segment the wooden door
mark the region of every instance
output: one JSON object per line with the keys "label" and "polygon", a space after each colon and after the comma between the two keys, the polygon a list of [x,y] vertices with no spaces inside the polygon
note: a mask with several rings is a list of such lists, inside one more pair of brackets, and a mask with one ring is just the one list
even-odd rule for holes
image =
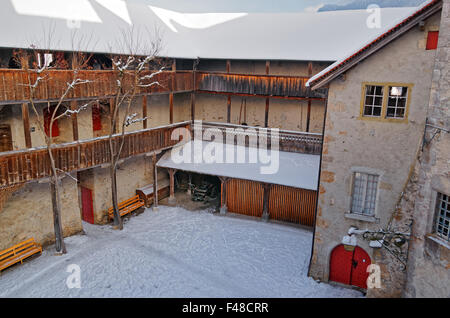
{"label": "wooden door", "polygon": [[9,151],[13,150],[13,147],[12,138],[10,125],[0,125],[0,152]]}
{"label": "wooden door", "polygon": [[370,256],[361,248],[357,246],[353,251],[347,251],[344,247],[344,245],[340,245],[332,250],[330,261],[330,271],[329,280],[366,289],[367,287],[366,283],[369,273],[367,273],[367,268],[371,263]]}
{"label": "wooden door", "polygon": [[93,224],[94,224],[93,204],[92,197],[92,192],[89,188],[81,187],[82,208],[82,219],[87,222]]}

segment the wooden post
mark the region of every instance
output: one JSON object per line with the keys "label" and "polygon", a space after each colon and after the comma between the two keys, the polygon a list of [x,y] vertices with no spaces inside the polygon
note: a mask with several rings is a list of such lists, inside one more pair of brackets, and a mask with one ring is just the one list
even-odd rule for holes
{"label": "wooden post", "polygon": [[[306,130],[306,132],[309,132],[310,130],[310,126],[311,108],[311,99],[308,99],[307,117]],[[311,77],[312,75],[312,62],[309,62],[308,67],[308,77]]]}
{"label": "wooden post", "polygon": [[[264,127],[268,128],[269,112],[269,106],[270,102],[269,98],[266,98],[265,114],[265,118]],[[269,75],[270,63],[270,61],[266,61],[266,75]]]}
{"label": "wooden post", "polygon": [[191,121],[193,122],[195,119],[195,93],[193,93],[195,92],[191,93]]}
{"label": "wooden post", "polygon": [[269,198],[271,186],[271,184],[270,184],[264,183],[266,184],[263,184],[264,191],[263,198],[263,204],[262,219],[266,221],[268,221],[270,217],[269,212]]}
{"label": "wooden post", "polygon": [[170,190],[169,203],[173,204],[174,203],[176,202],[174,192],[175,191],[174,176],[176,172],[176,169],[172,169],[170,168],[168,169],[170,181]]}
{"label": "wooden post", "polygon": [[110,120],[111,118],[110,124],[111,126],[113,130],[113,134],[115,134],[117,130],[117,127],[118,123],[117,121],[115,127],[112,127],[113,125],[113,118],[115,106],[115,100],[114,98],[110,98],[109,103],[110,101]]}
{"label": "wooden post", "polygon": [[229,93],[227,101],[227,123],[230,123],[231,121],[231,96]]}
{"label": "wooden post", "polygon": [[170,120],[170,124],[174,123],[173,122],[173,93],[170,93],[169,96],[169,100],[170,116],[169,114]]}
{"label": "wooden post", "polygon": [[220,214],[225,214],[228,212],[227,207],[227,181],[230,179],[226,177],[219,177],[219,178],[221,182],[221,203]]}
{"label": "wooden post", "polygon": [[22,104],[22,115],[24,132],[25,142],[26,148],[32,148],[32,144],[30,131],[29,114],[28,104],[27,103],[23,103],[25,104]]}
{"label": "wooden post", "polygon": [[142,117],[144,118],[143,123],[143,129],[146,129],[147,127],[147,95],[143,95],[142,100]]}
{"label": "wooden post", "polygon": [[[72,120],[72,124],[73,138],[74,141],[78,141],[79,139],[78,126],[77,113],[73,113],[71,116]],[[77,102],[75,101],[71,101],[70,104],[71,110],[76,110],[77,108]]]}
{"label": "wooden post", "polygon": [[226,62],[226,72],[229,73],[230,73],[231,67],[231,62],[232,61],[228,60]]}
{"label": "wooden post", "polygon": [[156,164],[157,162],[156,153],[154,153],[152,158],[153,168],[153,210],[156,211],[158,210],[158,188],[157,181],[158,177],[157,172],[157,168]]}

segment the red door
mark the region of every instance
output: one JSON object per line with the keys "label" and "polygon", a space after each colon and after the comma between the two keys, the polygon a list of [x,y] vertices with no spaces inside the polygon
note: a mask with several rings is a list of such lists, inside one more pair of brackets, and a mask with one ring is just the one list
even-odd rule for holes
{"label": "red door", "polygon": [[87,222],[94,224],[93,204],[92,197],[92,192],[91,190],[84,187],[81,187],[82,207],[82,219]]}
{"label": "red door", "polygon": [[367,268],[371,263],[369,255],[361,248],[356,246],[353,251],[349,251],[345,250],[344,245],[340,245],[333,249],[331,254],[330,265],[330,273],[329,280],[349,285],[351,285],[367,289],[366,281],[368,277]]}

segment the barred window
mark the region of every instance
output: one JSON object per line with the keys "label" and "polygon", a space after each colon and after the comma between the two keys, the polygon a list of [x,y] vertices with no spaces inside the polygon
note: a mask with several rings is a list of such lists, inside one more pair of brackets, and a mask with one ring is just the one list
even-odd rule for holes
{"label": "barred window", "polygon": [[450,218],[450,197],[447,195],[438,192],[436,203],[436,218],[435,233],[440,237],[450,242],[449,226]]}
{"label": "barred window", "polygon": [[378,181],[379,176],[370,174],[356,172],[354,175],[353,189],[352,198],[352,204],[351,213],[361,214],[370,216],[374,216],[375,214],[376,197],[377,193]]}
{"label": "barred window", "polygon": [[389,91],[388,102],[387,107],[386,118],[404,118],[407,103],[408,87],[393,86],[389,86]]}
{"label": "barred window", "polygon": [[364,116],[376,117],[380,117],[382,112],[383,102],[383,93],[384,88],[383,86],[367,85],[366,88],[364,108]]}

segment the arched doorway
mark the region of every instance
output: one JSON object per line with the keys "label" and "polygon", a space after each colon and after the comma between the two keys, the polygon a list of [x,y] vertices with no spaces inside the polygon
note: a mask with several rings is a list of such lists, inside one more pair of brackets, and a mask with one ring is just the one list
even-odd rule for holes
{"label": "arched doorway", "polygon": [[366,282],[369,275],[367,272],[367,268],[371,263],[370,256],[361,248],[357,246],[352,250],[347,250],[342,244],[335,247],[331,253],[330,264],[330,271],[329,280],[366,289],[368,288]]}

